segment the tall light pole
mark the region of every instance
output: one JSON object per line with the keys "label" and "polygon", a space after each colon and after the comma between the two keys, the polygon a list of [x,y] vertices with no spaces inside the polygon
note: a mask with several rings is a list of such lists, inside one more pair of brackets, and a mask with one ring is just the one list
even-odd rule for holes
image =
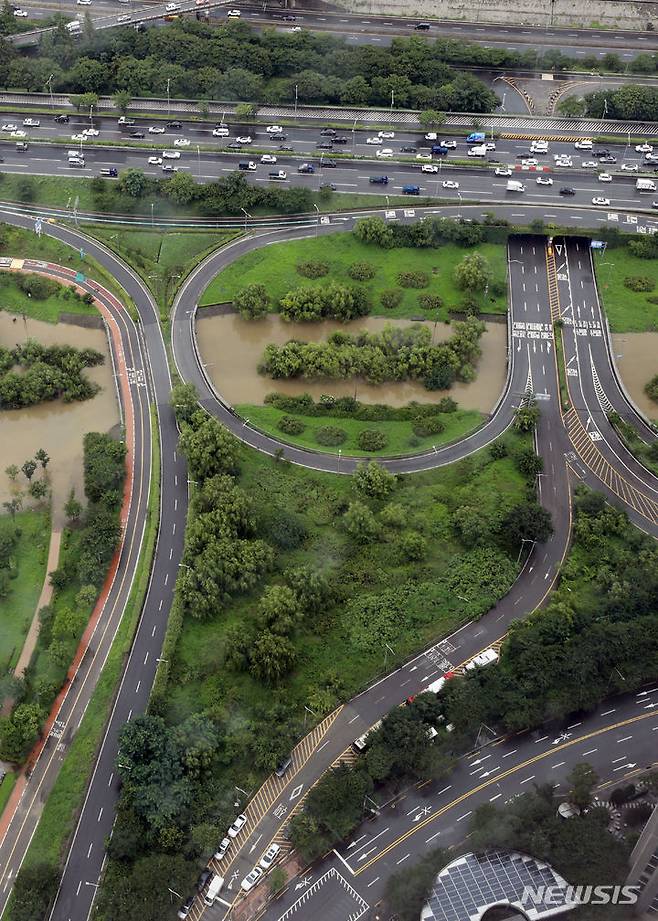
{"label": "tall light pole", "polygon": [[200,178],[201,161],[200,160],[200,147],[197,143],[197,150],[198,170],[198,178]]}
{"label": "tall light pole", "polygon": [[314,203],[314,207],[317,213],[316,224],[316,235],[317,237],[319,231],[320,215],[319,207],[315,204]]}
{"label": "tall light pole", "polygon": [[47,87],[48,86],[50,97],[51,107],[55,108],[54,107],[54,101],[52,87],[52,82],[54,78],[54,74],[51,74],[46,82]]}
{"label": "tall light pole", "polygon": [[355,131],[357,122],[357,118],[355,118],[353,123],[352,130],[352,152],[354,156],[355,150]]}
{"label": "tall light pole", "polygon": [[90,105],[89,114],[90,126],[94,127],[93,126],[93,111],[94,105],[92,104]]}
{"label": "tall light pole", "polygon": [[168,119],[170,116],[170,77],[169,79],[168,77],[166,86],[167,98],[167,111]]}
{"label": "tall light pole", "polygon": [[249,218],[252,216],[243,208],[241,208],[242,211],[245,217],[244,226],[244,230],[246,234],[247,228],[247,218]]}
{"label": "tall light pole", "polygon": [[154,202],[150,202],[151,214],[151,223],[152,229],[154,226]]}
{"label": "tall light pole", "polygon": [[294,98],[294,116],[295,120],[297,119],[298,99],[298,86],[299,85],[295,84],[294,89],[295,93]]}
{"label": "tall light pole", "polygon": [[394,91],[395,90],[391,89],[391,96],[390,111],[392,117],[392,113],[394,105]]}
{"label": "tall light pole", "polygon": [[459,189],[457,192],[459,200],[459,209],[458,218],[461,220],[462,195]]}

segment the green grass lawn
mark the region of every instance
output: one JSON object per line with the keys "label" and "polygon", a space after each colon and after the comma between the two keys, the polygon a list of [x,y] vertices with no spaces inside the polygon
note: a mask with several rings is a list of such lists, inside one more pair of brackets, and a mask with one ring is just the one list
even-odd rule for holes
{"label": "green grass lawn", "polygon": [[[184,617],[179,641],[169,655],[170,680],[165,699],[167,718],[173,724],[206,707],[232,727],[246,727],[261,707],[269,708],[274,701],[273,691],[252,678],[249,673],[226,667],[225,656],[227,631],[234,625],[250,632],[256,622],[256,605],[265,585],[279,582],[282,569],[304,564],[330,572],[336,603],[295,632],[294,643],[298,653],[296,669],[276,689],[276,696],[303,716],[303,706],[322,699],[321,708],[330,709],[340,700],[347,699],[385,669],[383,644],[374,642],[366,649],[353,645],[351,604],[398,605],[400,596],[405,599],[400,612],[386,628],[386,639],[398,660],[466,621],[480,616],[488,606],[476,577],[460,599],[446,581],[466,551],[456,538],[451,523],[452,510],[463,505],[477,506],[493,523],[526,494],[527,485],[510,456],[493,461],[488,449],[449,467],[402,478],[388,501],[401,505],[408,520],[404,528],[419,531],[426,537],[428,550],[425,559],[411,563],[401,558],[398,548],[399,531],[386,531],[383,538],[366,545],[355,545],[342,528],[341,517],[349,502],[355,498],[351,477],[320,474],[243,449],[239,482],[264,520],[260,533],[267,533],[267,523],[291,515],[303,524],[308,536],[300,548],[278,552],[274,571],[250,594],[234,599],[218,616],[207,621]],[[227,784],[227,773],[236,778],[253,768],[237,755],[223,771],[222,784]],[[511,449],[529,442],[510,432],[506,437]],[[369,620],[368,636],[378,637],[381,627]],[[389,653],[387,669],[393,664]],[[381,506],[370,503],[376,512]]]}
{"label": "green grass lawn", "polygon": [[[339,446],[344,455],[363,456],[385,456],[417,453],[460,438],[480,425],[484,418],[478,411],[461,410],[440,416],[446,427],[440,434],[418,437],[414,435],[412,421],[365,421],[348,418],[305,416],[287,413],[269,405],[240,404],[235,407],[239,414],[250,421],[252,425],[286,442],[324,452],[338,454],[338,447],[321,446],[315,439],[314,432],[322,426],[330,425],[344,430],[348,438]],[[385,448],[379,451],[364,452],[358,448],[357,437],[364,429],[381,431],[387,436],[388,442]],[[277,421],[284,416],[294,415],[306,424],[306,430],[297,436],[285,434],[277,426]]]}
{"label": "green grass lawn", "polygon": [[39,300],[34,297],[28,297],[26,293],[20,289],[16,282],[16,276],[3,271],[0,275],[0,308],[9,312],[19,314],[26,314],[34,319],[57,324],[62,313],[72,313],[89,316],[98,316],[98,310],[92,305],[87,305],[77,298],[72,296],[66,287],[60,286],[58,293],[43,300]]}
{"label": "green grass lawn", "polygon": [[16,663],[32,620],[44,580],[50,533],[50,517],[46,511],[25,510],[16,514],[14,523],[9,515],[0,515],[0,536],[16,528],[20,529],[20,536],[12,556],[15,563],[15,578],[11,579],[9,594],[0,600],[0,675]]}
{"label": "green grass lawn", "polygon": [[[468,252],[479,251],[491,262],[495,280],[506,284],[506,251],[504,245],[486,244],[467,250],[451,244],[435,249],[398,248],[387,250],[360,242],[352,233],[337,233],[329,237],[311,238],[268,246],[246,254],[219,274],[209,285],[200,299],[200,306],[229,302],[241,288],[250,283],[264,283],[275,303],[288,291],[303,285],[325,286],[328,280],[344,283],[353,283],[365,287],[371,294],[374,314],[383,314],[395,318],[424,316],[417,297],[423,293],[437,294],[443,298],[445,306],[441,313],[443,319],[447,318],[447,308],[457,307],[463,296],[453,283],[453,272],[455,267]],[[421,290],[405,289],[400,307],[385,310],[378,301],[382,290],[397,287],[397,274],[402,271],[423,271],[431,275],[429,287]],[[318,279],[307,279],[296,271],[297,264],[307,261],[321,261],[329,264],[329,275]],[[356,262],[368,262],[377,269],[372,281],[352,282],[348,274],[349,265]],[[486,312],[506,313],[508,300],[504,296],[487,299]]]}
{"label": "green grass lawn", "polygon": [[[648,296],[658,296],[658,261],[638,258],[629,253],[626,247],[618,247],[613,249],[608,249],[604,256],[595,255],[594,262],[600,298],[608,318],[612,332],[616,333],[654,331],[658,330],[658,305],[649,303]],[[635,292],[624,286],[624,278],[632,276],[644,276],[652,279],[655,286],[652,292]]]}
{"label": "green grass lawn", "polygon": [[0,783],[0,814],[1,816],[8,801],[15,784],[18,775],[12,771],[7,772]]}

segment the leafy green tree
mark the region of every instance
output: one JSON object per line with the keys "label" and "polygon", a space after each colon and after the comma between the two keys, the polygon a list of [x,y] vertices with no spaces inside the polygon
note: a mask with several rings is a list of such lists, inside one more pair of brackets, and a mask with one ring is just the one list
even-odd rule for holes
{"label": "leafy green tree", "polygon": [[98,591],[96,585],[82,585],[76,594],[75,599],[75,604],[77,608],[82,610],[91,611],[96,601],[98,595]]}
{"label": "leafy green tree", "polygon": [[469,548],[479,546],[487,543],[491,532],[490,522],[482,509],[471,506],[461,506],[452,513],[452,524],[462,544]]}
{"label": "leafy green tree", "polygon": [[125,476],[125,467],[126,447],[124,443],[115,440],[105,433],[92,432],[85,434],[83,442],[84,450],[84,474],[85,494],[91,503],[107,502],[111,505],[118,505],[117,496],[121,493]]}
{"label": "leafy green tree", "polygon": [[170,401],[175,413],[178,423],[190,422],[194,413],[198,410],[198,394],[195,385],[191,383],[186,383],[178,382],[172,387]]}
{"label": "leafy green tree", "polygon": [[318,820],[305,812],[292,817],[288,827],[290,839],[296,849],[306,861],[313,861],[330,849],[335,839],[331,832],[322,828]]}
{"label": "leafy green tree", "polygon": [[403,560],[417,562],[425,558],[427,554],[427,541],[420,532],[412,531],[407,531],[401,535],[397,543],[398,550]]}
{"label": "leafy green tree", "polygon": [[22,501],[19,497],[15,497],[11,499],[3,502],[3,506],[11,516],[13,521],[17,512],[21,510],[22,506]]}
{"label": "leafy green tree", "polygon": [[533,500],[518,504],[512,508],[502,521],[501,531],[513,545],[518,545],[523,540],[536,541],[540,543],[544,543],[553,532],[552,520],[550,513]]}
{"label": "leafy green tree", "polygon": [[285,886],[287,882],[287,876],[285,871],[282,867],[277,866],[269,874],[268,880],[270,891],[273,895],[278,894]]}
{"label": "leafy green tree", "polygon": [[115,108],[124,116],[126,115],[132,101],[132,97],[130,93],[125,90],[119,90],[112,97]]}
{"label": "leafy green tree", "polygon": [[269,294],[265,285],[259,284],[250,284],[238,291],[233,300],[234,307],[238,310],[243,319],[258,319],[266,315],[269,311],[271,303],[271,299]]}
{"label": "leafy green tree", "polygon": [[420,862],[413,865],[390,876],[387,881],[385,895],[386,903],[389,908],[400,921],[417,921],[421,914],[423,907],[428,900],[435,879],[438,873],[450,860],[450,852],[443,850],[436,850],[422,858]]}
{"label": "leafy green tree", "polygon": [[31,459],[25,461],[21,467],[21,469],[28,481],[31,481],[32,477],[37,469],[37,465],[35,461]]}
{"label": "leafy green tree", "polygon": [[78,578],[83,585],[101,585],[104,580],[106,571],[121,537],[121,528],[116,510],[100,505],[89,509],[85,523],[85,527],[80,539],[77,568]]}
{"label": "leafy green tree", "polygon": [[74,610],[66,607],[58,610],[53,621],[52,632],[53,637],[57,640],[64,640],[74,638],[80,635],[87,621],[87,613],[78,609]]}
{"label": "leafy green tree", "polygon": [[236,117],[238,120],[243,119],[249,119],[254,118],[257,113],[258,108],[254,103],[244,102],[240,102],[236,107]]}
{"label": "leafy green tree", "polygon": [[82,506],[75,496],[75,490],[72,488],[64,508],[65,515],[70,522],[74,522],[80,519],[82,512]]}
{"label": "leafy green tree", "polygon": [[60,880],[60,870],[56,865],[43,861],[31,864],[23,865],[19,870],[15,880],[12,892],[12,918],[16,921],[38,921],[48,916],[49,910],[54,900]]}
{"label": "leafy green tree", "polygon": [[354,489],[362,495],[370,498],[381,499],[389,495],[396,486],[396,477],[375,461],[358,465],[353,476]]}
{"label": "leafy green tree", "polygon": [[287,586],[277,585],[267,587],[259,602],[258,611],[264,627],[273,633],[282,636],[289,635],[295,624],[302,617],[302,609],[298,598],[295,592]]}
{"label": "leafy green tree", "polygon": [[370,509],[358,500],[350,504],[343,517],[345,528],[348,534],[358,543],[367,543],[376,539],[379,533],[379,525]]}
{"label": "leafy green tree", "polygon": [[163,189],[165,195],[173,202],[178,205],[183,206],[188,205],[199,197],[200,189],[192,174],[189,172],[178,171],[168,178]]}
{"label": "leafy green tree", "polygon": [[393,232],[391,228],[382,218],[373,217],[359,219],[355,224],[354,233],[357,238],[363,242],[377,245],[383,248],[391,248],[394,244]]}
{"label": "leafy green tree", "polygon": [[45,470],[50,460],[50,458],[46,451],[42,447],[36,451],[35,455],[35,459],[41,464],[43,470]]}
{"label": "leafy green tree", "polygon": [[179,443],[180,448],[187,458],[192,479],[201,481],[217,474],[225,473],[234,474],[238,472],[238,441],[221,424],[201,411],[197,411],[192,417],[190,424],[183,425]]}
{"label": "leafy green tree", "polygon": [[587,107],[585,100],[576,96],[569,96],[558,103],[558,112],[562,115],[568,117],[581,117],[585,115]]}
{"label": "leafy green tree", "polygon": [[567,782],[569,786],[569,800],[581,810],[588,808],[592,803],[595,790],[599,780],[598,776],[590,764],[585,762],[575,765],[567,777]]}
{"label": "leafy green tree", "polygon": [[455,283],[459,289],[471,292],[483,291],[492,282],[493,274],[489,261],[478,251],[464,256],[459,264],[455,267],[454,274]]}
{"label": "leafy green tree", "polygon": [[534,431],[538,423],[540,416],[540,410],[532,394],[526,394],[524,401],[515,411],[515,419],[514,424],[517,429],[522,432],[529,432]]}
{"label": "leafy green tree", "polygon": [[5,472],[12,482],[15,482],[19,472],[19,468],[15,464],[11,464],[5,468]]}
{"label": "leafy green tree", "polygon": [[257,636],[252,645],[250,656],[250,672],[259,680],[269,685],[278,683],[295,665],[297,655],[294,645],[284,636],[278,636],[271,632],[265,631]]}
{"label": "leafy green tree", "polygon": [[132,168],[127,168],[121,172],[118,184],[119,191],[124,193],[133,198],[141,198],[146,192],[148,185],[148,180],[143,170]]}
{"label": "leafy green tree", "polygon": [[332,595],[332,588],[327,574],[308,566],[302,566],[284,571],[283,577],[287,585],[294,591],[302,610],[306,615],[318,613],[329,605]]}
{"label": "leafy green tree", "polygon": [[432,109],[428,109],[420,113],[418,119],[422,127],[427,128],[437,128],[442,126],[445,122],[446,118],[445,113]]}
{"label": "leafy green tree", "polygon": [[[121,862],[109,862],[104,887],[99,892],[99,913],[105,917],[120,918],[124,921],[159,921],[171,914],[171,890],[185,893],[195,870],[194,864],[187,861],[180,853],[168,854],[155,852],[141,857],[127,867]],[[166,885],[154,887],[153,880],[164,880]]]}
{"label": "leafy green tree", "polygon": [[48,488],[47,484],[43,479],[30,482],[29,490],[28,490],[31,497],[37,500],[42,500],[48,495]]}
{"label": "leafy green tree", "polygon": [[[655,375],[644,387],[645,392],[649,398],[653,401],[658,403],[658,375]],[[10,470],[7,468],[7,472]]]}
{"label": "leafy green tree", "polygon": [[544,467],[543,459],[537,455],[532,447],[527,447],[516,452],[515,457],[516,464],[520,472],[528,479],[533,480],[537,475],[543,471]]}

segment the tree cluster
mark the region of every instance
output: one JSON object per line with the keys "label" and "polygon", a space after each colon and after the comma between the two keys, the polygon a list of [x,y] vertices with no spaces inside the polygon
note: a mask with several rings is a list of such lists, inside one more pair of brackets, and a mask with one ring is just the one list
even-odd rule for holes
{"label": "tree cluster", "polygon": [[0,409],[14,409],[60,398],[67,402],[90,399],[99,391],[99,386],[88,380],[83,373],[85,368],[95,366],[103,362],[102,354],[90,348],[78,349],[71,346],[44,346],[30,339],[10,350],[0,346]]}
{"label": "tree cluster", "polygon": [[603,90],[588,94],[584,98],[586,115],[599,119],[605,118],[623,120],[654,121],[658,119],[658,89],[651,86],[639,84],[628,84],[617,90]]}
{"label": "tree cluster", "polygon": [[324,319],[337,319],[343,321],[349,321],[368,314],[370,310],[370,304],[367,292],[357,286],[349,286],[335,283],[322,286],[303,286],[292,290],[283,296],[279,304],[279,311],[283,319],[289,321],[318,321]]}
{"label": "tree cluster", "polygon": [[353,335],[338,331],[332,334],[326,342],[301,342],[293,339],[281,346],[270,344],[265,348],[259,372],[275,378],[322,377],[341,379],[352,376],[359,376],[372,383],[381,383],[385,381],[422,380],[428,390],[449,388],[456,380],[472,380],[475,375],[474,366],[480,355],[479,339],[485,328],[483,323],[469,317],[466,321],[455,323],[453,336],[447,341],[432,346],[430,329],[419,325],[403,328],[388,326],[380,333],[363,332]]}
{"label": "tree cluster", "polygon": [[413,401],[401,407],[392,407],[385,404],[375,404],[363,403],[351,396],[339,397],[323,394],[316,402],[310,394],[291,395],[273,392],[266,395],[264,402],[284,412],[316,417],[349,418],[370,422],[379,421],[413,421],[421,419],[435,417],[437,413],[448,414],[457,411],[457,404],[451,397],[444,397],[436,403],[423,404]]}
{"label": "tree cluster", "polygon": [[[512,625],[498,665],[449,682],[443,692],[448,717],[462,731],[474,734],[482,723],[513,731],[540,725],[544,720],[562,717],[577,710],[590,710],[615,689],[629,691],[654,678],[658,647],[658,551],[652,541],[629,524],[624,513],[608,506],[600,494],[581,492],[575,500],[574,533],[576,551],[562,569],[562,581],[571,591],[562,593],[539,616]],[[509,515],[509,526],[519,517],[518,512]]]}

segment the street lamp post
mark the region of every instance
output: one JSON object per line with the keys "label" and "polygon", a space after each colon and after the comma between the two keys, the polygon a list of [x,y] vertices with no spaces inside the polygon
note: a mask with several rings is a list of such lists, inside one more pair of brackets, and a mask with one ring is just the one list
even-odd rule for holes
{"label": "street lamp post", "polygon": [[54,78],[54,74],[51,74],[46,82],[46,84],[49,90],[51,106],[54,108],[54,101],[52,87],[52,82]]}
{"label": "street lamp post", "polygon": [[200,178],[201,163],[200,158],[200,145],[197,145],[197,151],[198,171],[198,178]]}
{"label": "street lamp post", "polygon": [[462,195],[460,190],[457,190],[457,194],[459,199],[459,208],[458,217],[461,221],[462,214],[461,216],[462,200]]}
{"label": "street lamp post", "polygon": [[392,88],[391,93],[390,113],[392,117],[392,113],[394,105],[394,91]]}
{"label": "street lamp post", "polygon": [[244,226],[244,231],[246,234],[247,228],[247,219],[252,217],[251,216],[244,208],[240,208],[243,213],[245,217]]}
{"label": "street lamp post", "polygon": [[314,207],[317,213],[316,222],[316,235],[317,237],[319,231],[320,217],[320,212],[319,208],[316,203],[315,205],[314,203]]}
{"label": "street lamp post", "polygon": [[168,77],[166,86],[167,100],[167,111],[168,119],[170,116],[170,77],[169,79]]}
{"label": "street lamp post", "polygon": [[151,214],[151,223],[152,229],[154,226],[154,202],[150,202]]}
{"label": "street lamp post", "polygon": [[357,118],[355,118],[353,124],[351,131],[352,129],[352,152],[354,156],[355,150],[355,131],[357,122]]}
{"label": "street lamp post", "polygon": [[296,121],[297,119],[298,101],[298,84],[295,84],[294,88],[295,92],[294,103],[294,117]]}

